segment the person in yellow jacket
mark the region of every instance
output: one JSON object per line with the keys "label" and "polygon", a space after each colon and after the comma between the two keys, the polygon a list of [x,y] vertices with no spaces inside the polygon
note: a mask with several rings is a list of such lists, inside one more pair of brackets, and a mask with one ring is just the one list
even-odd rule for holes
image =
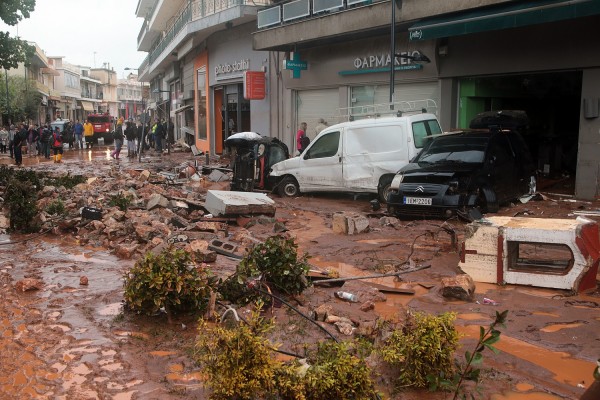
{"label": "person in yellow jacket", "polygon": [[88,119],[86,121],[83,126],[84,130],[84,136],[86,144],[86,148],[87,148],[91,149],[93,144],[93,139],[94,131],[93,126]]}

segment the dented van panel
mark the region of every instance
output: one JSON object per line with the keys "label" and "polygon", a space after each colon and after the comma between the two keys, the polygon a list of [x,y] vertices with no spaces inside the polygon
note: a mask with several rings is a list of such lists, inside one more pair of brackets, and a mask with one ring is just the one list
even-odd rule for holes
{"label": "dented van panel", "polygon": [[416,140],[413,130],[413,124],[419,124],[419,130],[424,131],[423,125],[427,125],[432,134],[440,133],[439,123],[433,114],[422,113],[407,116],[374,118],[341,123],[324,129],[310,144],[300,156],[275,164],[272,168],[270,176],[275,178],[277,182],[293,178],[297,184],[300,192],[342,192],[377,193],[383,176],[390,175],[389,182],[395,173],[420,151],[423,133],[419,133],[418,148],[415,144]]}
{"label": "dented van panel", "polygon": [[571,219],[553,219],[510,217],[490,217],[471,223],[468,227],[462,247],[459,267],[476,281],[503,284],[515,284],[569,290],[580,292],[595,289],[600,253],[600,243],[597,223],[584,218]]}

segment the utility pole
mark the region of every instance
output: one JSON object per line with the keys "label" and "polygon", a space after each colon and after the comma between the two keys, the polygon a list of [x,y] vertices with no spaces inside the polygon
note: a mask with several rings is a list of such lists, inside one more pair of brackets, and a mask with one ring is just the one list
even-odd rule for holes
{"label": "utility pole", "polygon": [[11,123],[10,113],[11,114],[10,108],[9,95],[8,76],[6,68],[5,71],[5,76],[6,88],[6,92],[7,112],[7,120],[9,127]]}

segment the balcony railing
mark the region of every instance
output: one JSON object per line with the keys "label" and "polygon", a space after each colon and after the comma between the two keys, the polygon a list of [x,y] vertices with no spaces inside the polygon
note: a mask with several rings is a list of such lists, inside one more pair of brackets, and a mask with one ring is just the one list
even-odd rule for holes
{"label": "balcony railing", "polygon": [[144,35],[148,30],[149,25],[148,21],[148,17],[147,16],[144,20],[143,24],[138,35],[137,42],[138,43],[140,43],[141,40]]}
{"label": "balcony railing", "polygon": [[162,37],[157,42],[149,53],[148,60],[148,64],[152,64],[172,42],[179,32],[190,22],[239,6],[264,6],[270,4],[270,0],[194,0],[186,5],[180,12],[172,25],[167,29]]}
{"label": "balcony railing", "polygon": [[297,20],[314,18],[319,17],[325,14],[344,11],[359,6],[387,0],[294,0],[286,3],[267,8],[258,12],[257,19],[257,25],[258,29],[270,28],[288,23],[296,22]]}

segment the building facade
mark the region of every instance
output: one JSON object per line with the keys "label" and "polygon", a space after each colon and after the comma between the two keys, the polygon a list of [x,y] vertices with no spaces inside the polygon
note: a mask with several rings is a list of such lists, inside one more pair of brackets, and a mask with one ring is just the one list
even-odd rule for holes
{"label": "building facade", "polygon": [[140,80],[149,83],[150,93],[149,106],[153,114],[160,118],[169,118],[174,127],[175,141],[180,140],[196,146],[199,150],[220,154],[226,151],[222,143],[231,133],[246,130],[256,131],[269,136],[265,117],[270,115],[268,99],[250,99],[244,96],[244,74],[249,71],[265,73],[268,52],[253,52],[251,35],[256,28],[256,15],[258,8],[268,4],[263,0],[228,0],[216,3],[209,3],[197,0],[168,2],[156,0],[139,0],[136,15],[145,18],[138,39],[138,50],[149,52],[148,56],[139,69]]}
{"label": "building facade", "polygon": [[[273,5],[259,12],[253,48],[271,53],[269,81],[272,110],[270,121],[271,132],[283,132],[281,138],[289,145],[299,122],[311,123],[317,118],[332,115],[337,105],[341,116],[356,112],[355,105],[429,98],[435,101],[443,129],[467,128],[471,119],[479,112],[506,109],[525,110],[531,119],[526,138],[542,175],[550,182],[562,179],[567,174],[576,176],[574,194],[579,198],[592,199],[598,196],[600,167],[596,136],[600,128],[598,99],[600,56],[596,50],[596,39],[600,30],[600,2],[596,0],[569,1],[553,0],[519,1],[468,0],[439,2],[434,0],[371,1],[338,0],[331,2],[296,0]],[[403,54],[425,54],[432,61],[417,68]],[[391,63],[392,56],[396,67],[392,74]]]}

